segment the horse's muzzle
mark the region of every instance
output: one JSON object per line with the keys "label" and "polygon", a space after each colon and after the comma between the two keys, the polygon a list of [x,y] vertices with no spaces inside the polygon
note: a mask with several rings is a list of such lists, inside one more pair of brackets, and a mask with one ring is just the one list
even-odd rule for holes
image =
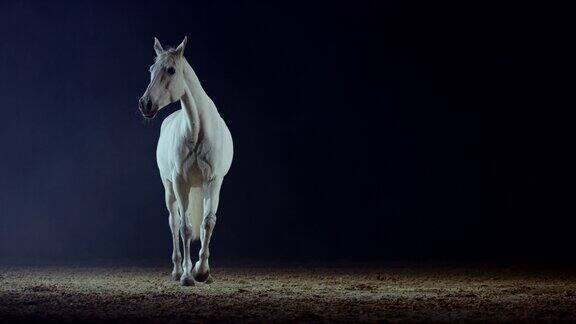
{"label": "horse's muzzle", "polygon": [[158,108],[157,110],[157,105],[153,104],[149,97],[141,97],[139,101],[139,109],[144,117],[147,118],[153,118],[157,114]]}

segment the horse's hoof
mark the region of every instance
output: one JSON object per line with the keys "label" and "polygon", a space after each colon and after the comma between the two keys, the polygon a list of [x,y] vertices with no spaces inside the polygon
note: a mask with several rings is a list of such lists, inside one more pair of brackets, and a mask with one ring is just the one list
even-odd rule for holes
{"label": "horse's hoof", "polygon": [[207,279],[206,279],[204,283],[209,284],[213,283],[214,281],[213,277],[210,275],[209,274]]}
{"label": "horse's hoof", "polygon": [[[196,272],[198,271],[193,271],[193,276],[196,281],[201,282],[207,282],[210,277],[210,272],[209,270],[204,273]],[[211,280],[210,282],[212,282]]]}
{"label": "horse's hoof", "polygon": [[194,279],[191,277],[183,275],[180,279],[180,282],[182,286],[194,286],[195,284]]}
{"label": "horse's hoof", "polygon": [[171,275],[171,280],[174,281],[179,281],[182,275],[182,272],[172,272]]}

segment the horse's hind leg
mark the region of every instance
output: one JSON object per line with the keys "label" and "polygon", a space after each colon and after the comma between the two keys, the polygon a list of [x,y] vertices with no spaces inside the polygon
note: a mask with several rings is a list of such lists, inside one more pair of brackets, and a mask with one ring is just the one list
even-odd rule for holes
{"label": "horse's hind leg", "polygon": [[163,180],[165,191],[165,200],[166,204],[169,214],[169,223],[172,234],[173,246],[172,260],[173,262],[173,270],[171,276],[172,280],[179,281],[182,274],[182,258],[180,250],[180,237],[179,235],[181,219],[178,209],[174,192],[173,187],[171,182]]}
{"label": "horse's hind leg", "polygon": [[210,275],[209,260],[209,245],[211,237],[216,221],[216,214],[218,206],[220,190],[222,182],[222,177],[216,177],[203,185],[204,199],[204,216],[200,231],[201,247],[199,253],[199,260],[195,265],[193,273],[194,278],[196,281],[209,283],[213,281]]}

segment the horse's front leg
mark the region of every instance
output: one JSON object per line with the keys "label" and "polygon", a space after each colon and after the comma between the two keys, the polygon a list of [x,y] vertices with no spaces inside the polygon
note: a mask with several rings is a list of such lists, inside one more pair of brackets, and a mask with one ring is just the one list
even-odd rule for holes
{"label": "horse's front leg", "polygon": [[177,202],[172,183],[168,181],[163,181],[165,189],[165,200],[167,208],[169,212],[169,223],[172,235],[173,245],[172,262],[173,260],[173,270],[171,276],[172,280],[179,281],[182,273],[182,258],[180,250],[180,236],[181,216],[178,209]]}
{"label": "horse's front leg", "polygon": [[216,214],[218,206],[220,190],[222,182],[222,177],[216,177],[203,185],[204,199],[204,216],[200,231],[201,247],[199,253],[199,259],[195,265],[193,274],[196,281],[202,282],[211,283],[212,279],[210,275],[209,260],[209,245],[212,233],[216,223]]}
{"label": "horse's front leg", "polygon": [[186,211],[188,207],[190,187],[186,181],[178,176],[174,180],[174,192],[177,199],[178,209],[181,216],[180,232],[183,243],[183,271],[180,279],[181,285],[188,286],[194,285],[194,281],[191,273],[192,265],[190,254],[190,244],[192,237],[192,225],[186,214]]}

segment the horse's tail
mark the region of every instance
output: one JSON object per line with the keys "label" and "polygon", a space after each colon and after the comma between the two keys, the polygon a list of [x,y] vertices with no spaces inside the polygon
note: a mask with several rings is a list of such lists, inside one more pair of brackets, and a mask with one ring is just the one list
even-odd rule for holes
{"label": "horse's tail", "polygon": [[188,216],[189,221],[192,227],[192,242],[200,238],[200,227],[202,223],[203,217],[203,192],[201,187],[193,187],[190,191],[189,197]]}

